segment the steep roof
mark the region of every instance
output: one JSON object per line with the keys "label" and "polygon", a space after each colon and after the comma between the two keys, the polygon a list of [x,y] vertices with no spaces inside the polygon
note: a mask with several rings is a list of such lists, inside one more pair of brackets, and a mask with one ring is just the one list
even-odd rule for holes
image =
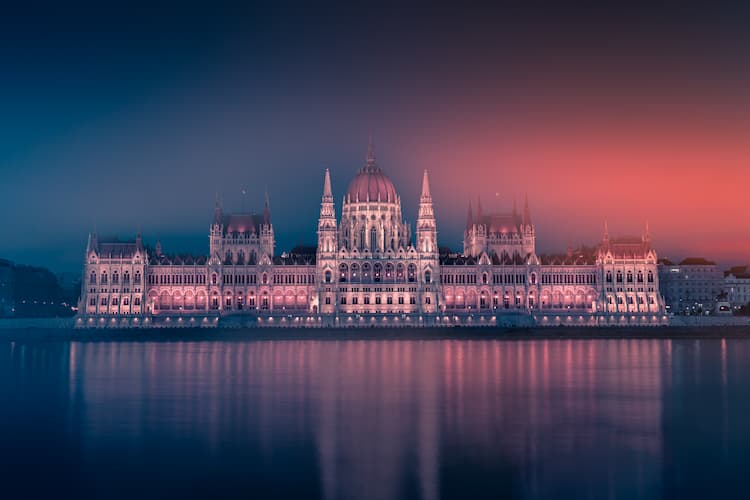
{"label": "steep roof", "polygon": [[518,232],[523,222],[522,217],[519,215],[514,213],[512,214],[501,214],[479,215],[476,217],[475,224],[484,225],[487,229],[487,233],[490,234],[514,233]]}
{"label": "steep roof", "polygon": [[129,240],[121,241],[116,237],[108,239],[101,239],[95,236],[91,243],[92,247],[91,249],[95,251],[99,257],[110,258],[119,258],[124,259],[131,258],[135,255],[137,251],[143,251],[143,247],[138,240]]}
{"label": "steep roof", "polygon": [[639,237],[621,237],[619,238],[605,239],[600,246],[600,251],[605,253],[610,252],[613,257],[620,259],[637,259],[644,258],[652,248],[650,240]]}
{"label": "steep roof", "polygon": [[679,265],[715,265],[715,262],[706,259],[702,257],[688,257],[679,262]]}
{"label": "steep roof", "polygon": [[223,232],[224,235],[235,233],[246,234],[259,234],[261,226],[264,222],[265,216],[260,214],[228,214],[222,216]]}

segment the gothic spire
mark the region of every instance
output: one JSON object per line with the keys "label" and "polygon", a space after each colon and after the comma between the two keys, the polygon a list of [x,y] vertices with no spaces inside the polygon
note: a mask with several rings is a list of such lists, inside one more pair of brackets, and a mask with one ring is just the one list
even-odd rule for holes
{"label": "gothic spire", "polygon": [[366,161],[367,159],[367,167],[376,167],[376,158],[373,140],[372,136],[372,132],[370,132],[369,137],[367,156]]}
{"label": "gothic spire", "polygon": [[324,199],[332,199],[333,195],[332,194],[330,175],[329,169],[326,169],[325,172],[323,196]]}
{"label": "gothic spire", "polygon": [[270,224],[270,205],[268,191],[266,186],[265,193],[264,214],[264,223],[266,224]]}
{"label": "gothic spire", "polygon": [[523,222],[526,226],[531,224],[531,219],[529,206],[528,201],[528,197],[527,192],[525,195],[524,204]]}
{"label": "gothic spire", "polygon": [[646,221],[645,230],[643,237],[643,241],[645,242],[650,241],[650,234],[649,223],[650,222]]}
{"label": "gothic spire", "polygon": [[429,183],[428,172],[425,168],[423,175],[422,190],[421,195],[422,199],[431,198],[430,188]]}
{"label": "gothic spire", "polygon": [[479,195],[477,195],[477,220],[480,224],[482,221],[483,211],[481,201],[481,199]]}
{"label": "gothic spire", "polygon": [[466,227],[467,231],[471,229],[473,224],[473,217],[471,201],[469,199],[468,213]]}
{"label": "gothic spire", "polygon": [[422,189],[421,194],[418,215],[418,221],[425,222],[425,221],[434,219],[434,214],[429,184],[429,179],[428,172],[425,168],[423,175]]}
{"label": "gothic spire", "polygon": [[604,231],[603,240],[607,242],[609,241],[609,235],[608,224],[606,220],[605,219],[604,226]]}
{"label": "gothic spire", "polygon": [[219,193],[217,190],[216,195],[214,213],[214,224],[219,224],[221,223],[222,215],[223,210]]}

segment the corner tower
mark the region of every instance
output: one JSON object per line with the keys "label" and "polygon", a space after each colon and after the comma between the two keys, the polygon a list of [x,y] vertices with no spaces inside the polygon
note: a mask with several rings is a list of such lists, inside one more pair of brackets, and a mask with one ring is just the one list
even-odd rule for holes
{"label": "corner tower", "polygon": [[429,255],[438,252],[436,232],[436,226],[427,170],[425,170],[423,176],[422,187],[417,222],[417,251],[424,255]]}

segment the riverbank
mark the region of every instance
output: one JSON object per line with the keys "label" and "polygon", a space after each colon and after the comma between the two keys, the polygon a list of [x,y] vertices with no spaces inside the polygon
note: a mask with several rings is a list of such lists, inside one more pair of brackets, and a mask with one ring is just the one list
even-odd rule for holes
{"label": "riverbank", "polygon": [[750,326],[735,326],[679,326],[643,328],[635,327],[542,327],[520,328],[414,328],[410,329],[368,328],[343,329],[339,328],[307,328],[284,329],[270,328],[226,329],[222,328],[210,329],[191,328],[179,329],[137,329],[78,330],[66,328],[21,328],[0,330],[0,340],[11,341],[73,341],[92,342],[125,341],[141,342],[226,341],[282,341],[301,340],[324,341],[355,340],[527,340],[612,339],[692,339],[750,338]]}

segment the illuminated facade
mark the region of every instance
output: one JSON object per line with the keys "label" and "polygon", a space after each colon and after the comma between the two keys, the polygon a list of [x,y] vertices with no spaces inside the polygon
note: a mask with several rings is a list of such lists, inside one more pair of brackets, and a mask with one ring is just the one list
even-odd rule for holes
{"label": "illuminated facade", "polygon": [[647,230],[640,238],[613,239],[606,229],[598,247],[574,249],[560,255],[536,255],[535,232],[527,199],[521,214],[515,207],[510,214],[484,214],[479,201],[474,212],[470,204],[462,253],[440,251],[428,173],[424,172],[414,235],[402,215],[401,199],[389,177],[380,169],[371,143],[365,164],[350,183],[342,202],[341,218],[337,219],[329,171],[325,171],[316,248],[299,247],[276,256],[273,227],[268,197],[262,214],[225,214],[218,199],[209,233],[209,256],[199,257],[164,254],[159,244],[153,250],[143,246],[140,231],[133,242],[100,241],[95,233],[89,237],[77,326],[162,326],[267,325],[301,326],[532,325],[663,324],[666,320],[658,285],[657,258]]}

